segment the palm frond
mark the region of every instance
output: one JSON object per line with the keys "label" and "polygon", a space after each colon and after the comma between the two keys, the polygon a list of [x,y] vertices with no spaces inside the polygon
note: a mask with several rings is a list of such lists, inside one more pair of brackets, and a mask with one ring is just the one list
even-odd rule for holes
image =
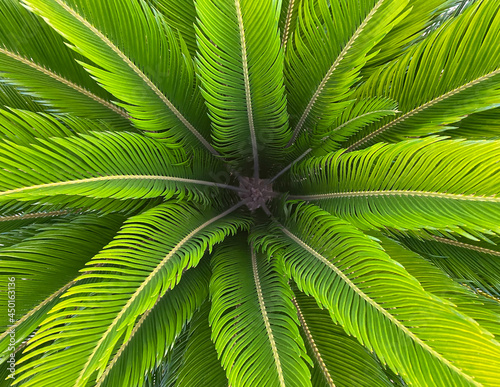
{"label": "palm frond", "polygon": [[[17,383],[22,381],[24,386],[36,385],[42,381],[59,386],[83,386],[102,375],[115,348],[129,338],[137,319],[154,306],[159,297],[163,296],[179,282],[184,271],[198,264],[205,251],[239,229],[248,227],[249,219],[232,214],[240,205],[217,214],[214,209],[197,207],[182,203],[168,202],[129,219],[115,239],[90,261],[77,281],[88,280],[71,288],[64,294],[65,300],[52,309],[51,315],[42,324],[19,362]],[[51,367],[57,367],[61,372],[50,372]],[[42,359],[32,359],[39,354],[44,354]],[[20,364],[31,359],[26,365]],[[43,343],[51,343],[46,348]],[[36,366],[43,363],[43,367]]]}
{"label": "palm frond", "polygon": [[[51,225],[46,225],[34,235],[16,245],[0,248],[0,284],[7,288],[8,276],[17,278],[16,286],[17,320],[24,319],[35,313],[37,318],[32,318],[24,325],[30,325],[30,330],[24,326],[16,328],[16,344],[22,342],[33,330],[34,321],[41,322],[47,311],[45,304],[53,300],[45,300],[76,278],[80,269],[113,238],[124,220],[122,216],[112,215],[101,217],[94,215],[81,215],[69,221],[63,220]],[[2,359],[5,359],[9,338],[5,332],[0,337],[0,349],[2,353]],[[9,325],[6,314],[0,318],[0,326],[5,327]],[[1,292],[2,299],[7,293]]]}
{"label": "palm frond", "polygon": [[176,386],[181,387],[188,387],[200,385],[205,385],[217,387],[228,387],[228,381],[225,373],[220,363],[214,344],[211,340],[211,335],[212,331],[209,324],[210,302],[206,302],[201,308],[199,312],[194,316],[189,327],[188,334],[186,338],[186,346],[182,358],[182,363],[175,374]]}
{"label": "palm frond", "polygon": [[365,66],[360,70],[364,80],[371,74],[381,66],[396,59],[405,53],[415,42],[420,40],[428,34],[430,29],[444,13],[448,11],[450,7],[450,0],[410,0],[406,7],[407,12],[405,17],[372,49],[373,56],[367,62]]}
{"label": "palm frond", "polygon": [[290,146],[302,130],[313,131],[318,127],[322,133],[332,125],[341,112],[350,103],[345,101],[351,94],[351,88],[359,78],[359,71],[370,57],[368,53],[402,18],[401,14],[408,1],[404,0],[364,0],[359,2],[343,1],[329,2],[325,0],[304,0],[301,5],[296,29],[287,52],[286,61],[287,97],[293,136],[289,143]]}
{"label": "palm frond", "polygon": [[[182,162],[169,147],[137,134],[127,133],[94,132],[90,135],[81,135],[77,137],[38,139],[38,144],[24,146],[6,142],[0,145],[0,149],[3,155],[0,160],[1,170],[0,202],[12,200],[36,200],[50,197],[52,203],[66,203],[71,200],[64,195],[79,195],[82,199],[80,206],[97,205],[91,201],[105,202],[111,199],[139,199],[175,196],[207,201],[217,187],[235,189],[238,188],[204,179],[216,176],[218,162],[200,154],[189,162]],[[82,200],[89,197],[90,201]]]}
{"label": "palm frond", "polygon": [[34,98],[22,93],[16,88],[14,86],[10,85],[0,82],[0,107],[2,108],[7,107],[37,112],[43,112],[46,108],[34,101]]}
{"label": "palm frond", "polygon": [[430,232],[445,233],[452,231],[471,237],[500,232],[499,224],[495,219],[500,218],[500,199],[497,195],[500,183],[497,177],[499,166],[497,162],[500,152],[500,143],[495,141],[479,141],[441,140],[437,138],[407,140],[396,144],[378,144],[365,150],[345,154],[343,150],[323,157],[313,158],[298,164],[294,172],[293,192],[301,193],[292,197],[316,202],[331,213],[346,219],[353,224],[363,229],[388,227],[400,230],[414,231],[424,229]]}
{"label": "palm frond", "polygon": [[142,314],[138,319],[129,335],[115,353],[97,382],[96,386],[107,386],[112,387],[120,385],[135,386],[140,386],[144,384],[146,374],[152,371],[170,349],[197,309],[204,303],[208,296],[208,289],[210,277],[210,271],[207,257],[198,265],[197,270],[190,270],[185,273],[180,283],[157,300],[153,306]]}
{"label": "palm frond", "polygon": [[178,31],[193,58],[196,54],[197,47],[196,40],[196,34],[194,26],[196,22],[196,15],[195,2],[192,0],[146,0],[154,7],[163,14],[168,25],[172,28]]}
{"label": "palm frond", "polygon": [[494,340],[492,334],[479,326],[475,321],[453,309],[449,302],[438,298],[425,291],[419,282],[398,263],[390,258],[373,239],[368,237],[348,223],[312,205],[302,202],[289,204],[285,211],[288,215],[283,223],[275,223],[262,231],[254,241],[270,255],[278,256],[288,276],[296,282],[300,290],[314,297],[320,306],[328,309],[334,322],[339,323],[347,333],[354,336],[366,347],[377,354],[378,358],[403,377],[409,384],[426,385],[431,374],[435,385],[471,386],[492,385],[499,379],[500,343]]}
{"label": "palm frond", "polygon": [[209,128],[208,120],[197,84],[192,60],[184,43],[180,42],[162,16],[143,1],[116,0],[112,2],[103,2],[99,0],[23,0],[27,6],[41,16],[66,39],[70,41],[78,52],[94,63],[92,64],[80,62],[98,81],[107,90],[125,103],[120,105],[128,111],[135,126],[145,131],[149,135],[161,140],[174,147],[179,147],[181,143],[196,147],[200,142],[213,153],[213,149],[206,139]]}
{"label": "palm frond", "polygon": [[316,387],[340,387],[363,386],[367,387],[376,386],[394,386],[385,373],[383,368],[374,355],[360,344],[354,337],[348,335],[340,326],[333,323],[328,311],[320,308],[315,300],[298,291],[294,291],[297,310],[302,328],[304,340],[307,344],[310,356],[314,361],[314,368],[312,372],[312,385]]}
{"label": "palm frond", "polygon": [[488,295],[500,298],[500,265],[499,261],[500,253],[498,246],[493,245],[489,247],[487,243],[475,244],[468,240],[437,237],[430,239],[422,239],[406,237],[402,237],[398,238],[404,246],[420,254],[436,266],[442,270],[457,282],[480,290]]}
{"label": "palm frond", "polygon": [[[500,303],[477,294],[456,282],[436,265],[432,265],[431,261],[406,248],[402,243],[398,243],[386,237],[374,234],[381,242],[382,247],[393,259],[402,264],[409,273],[416,277],[425,289],[439,297],[448,300],[454,304],[459,312],[472,318],[489,331],[494,334],[498,341],[500,330]],[[486,271],[477,271],[477,273],[490,273]],[[408,238],[402,238],[403,243]],[[416,246],[410,242],[409,246]],[[433,249],[433,253],[437,252],[437,249]],[[432,249],[432,244],[428,249]]]}
{"label": "palm frond", "polygon": [[47,105],[47,109],[69,113],[91,119],[104,119],[117,128],[125,128],[130,126],[126,112],[110,101],[110,95],[96,83],[76,61],[83,57],[72,52],[64,43],[63,39],[40,18],[29,12],[22,6],[19,0],[3,0],[0,16],[0,78],[4,81],[31,95],[40,103]]}
{"label": "palm frond", "polygon": [[453,138],[464,138],[472,140],[500,139],[500,107],[495,108],[475,113],[467,116],[463,119],[455,123],[451,124],[451,128],[441,132],[441,135]]}
{"label": "palm frond", "polygon": [[309,133],[304,132],[300,134],[289,157],[292,161],[276,175],[270,180],[273,181],[286,172],[295,164],[306,157],[323,155],[339,149],[339,144],[349,136],[371,123],[378,121],[384,117],[398,113],[397,105],[394,101],[383,98],[369,98],[363,100],[357,101],[347,106],[344,111],[340,114],[329,129],[323,132]]}
{"label": "palm frond", "polygon": [[283,75],[283,54],[280,48],[280,39],[278,27],[279,10],[279,1],[265,1],[239,0],[232,2],[221,0],[198,0],[197,5],[199,24],[197,30],[199,53],[197,59],[199,73],[212,122],[215,147],[224,155],[247,166],[247,158],[253,158],[254,177],[259,178],[259,161],[263,164],[280,156],[290,134],[288,127]]}
{"label": "palm frond", "polygon": [[52,137],[66,137],[78,134],[88,134],[93,131],[111,131],[114,129],[104,121],[93,121],[88,119],[71,116],[67,116],[43,113],[36,113],[24,110],[10,108],[7,110],[0,109],[0,133],[3,139],[22,145],[27,145],[35,143],[37,138],[48,139]]}
{"label": "palm frond", "polygon": [[468,7],[467,11],[454,20],[442,26],[401,58],[375,72],[360,90],[360,95],[382,95],[397,100],[402,113],[393,119],[381,121],[344,143],[349,151],[370,145],[377,141],[385,141],[394,142],[408,137],[423,136],[447,129],[446,125],[459,121],[468,114],[496,107],[500,102],[500,46],[489,42],[498,42],[500,38],[500,15],[497,2],[483,1]]}
{"label": "palm frond", "polygon": [[[66,217],[72,213],[71,211],[67,210],[58,210],[54,211],[36,211],[32,212],[16,213],[12,215],[6,215],[0,216],[0,233],[3,246],[4,244],[4,240],[3,235],[10,232],[15,232],[21,230],[27,226],[32,226],[38,223],[45,224],[60,218]],[[76,210],[73,214],[79,213]]]}
{"label": "palm frond", "polygon": [[242,240],[237,240],[218,249],[213,257],[213,274],[210,286],[212,305],[210,316],[210,324],[212,328],[212,338],[231,386],[294,386],[301,387],[310,386],[310,374],[304,359],[308,359],[297,327],[298,321],[292,301],[293,294],[288,287],[282,274],[277,271],[274,260],[267,262],[264,256],[258,254]]}

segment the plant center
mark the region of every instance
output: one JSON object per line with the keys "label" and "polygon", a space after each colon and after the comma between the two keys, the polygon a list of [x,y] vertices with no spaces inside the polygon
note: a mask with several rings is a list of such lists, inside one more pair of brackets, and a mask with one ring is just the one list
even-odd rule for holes
{"label": "plant center", "polygon": [[272,184],[266,179],[258,179],[247,177],[241,177],[240,180],[240,186],[243,190],[239,194],[242,200],[247,200],[246,206],[251,210],[255,210],[259,208],[264,205],[267,201],[273,197]]}

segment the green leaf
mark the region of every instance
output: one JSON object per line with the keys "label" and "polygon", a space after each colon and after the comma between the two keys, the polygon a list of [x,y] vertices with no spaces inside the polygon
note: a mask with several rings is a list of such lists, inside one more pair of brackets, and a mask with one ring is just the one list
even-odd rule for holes
{"label": "green leaf", "polygon": [[384,98],[371,98],[357,101],[356,101],[347,106],[343,112],[335,119],[331,127],[322,132],[318,131],[312,134],[304,132],[300,134],[289,157],[292,161],[276,175],[272,180],[273,181],[290,169],[293,165],[306,157],[322,155],[325,155],[340,148],[340,143],[345,140],[348,136],[360,130],[369,124],[377,121],[386,116],[397,114],[397,105],[394,101]]}
{"label": "green leaf", "polygon": [[[116,352],[97,382],[95,386],[116,386],[120,385],[135,386],[140,386],[144,384],[146,373],[151,372],[158,363],[171,348],[185,326],[191,319],[198,308],[204,303],[208,296],[208,289],[211,272],[208,264],[201,262],[195,270],[190,270],[185,273],[180,283],[157,300],[154,306],[144,312],[136,322],[128,338],[124,341]],[[205,345],[207,343],[203,342],[199,344]],[[208,262],[208,258],[203,261]]]}
{"label": "green leaf", "polygon": [[[239,205],[219,214],[212,209],[191,206],[187,204],[167,202],[128,220],[116,238],[89,262],[88,266],[77,280],[89,280],[71,288],[64,294],[65,300],[52,309],[51,316],[44,321],[27,349],[26,354],[18,363],[16,383],[23,382],[23,386],[37,385],[41,382],[59,386],[84,386],[102,375],[115,348],[120,345],[130,336],[137,318],[154,306],[159,297],[163,296],[179,282],[184,271],[198,264],[205,251],[239,229],[249,227],[249,220],[244,216],[231,214]],[[32,359],[39,354],[45,354],[41,359]],[[51,372],[52,367],[58,367],[58,372]]]}
{"label": "green leaf", "polygon": [[447,129],[446,125],[459,121],[469,114],[496,107],[500,104],[500,46],[492,43],[500,40],[500,13],[495,2],[483,1],[469,7],[463,14],[451,22],[445,24],[420,43],[412,48],[401,58],[375,72],[359,91],[359,96],[382,95],[397,101],[402,114],[389,120],[385,120],[370,126],[367,130],[352,138],[344,144],[348,151],[368,146],[379,141],[394,142],[408,137],[423,136]]}
{"label": "green leaf", "polygon": [[20,145],[28,145],[37,142],[36,138],[48,139],[52,137],[68,137],[77,134],[88,134],[93,131],[113,131],[112,127],[101,121],[94,121],[73,116],[66,116],[43,113],[36,113],[24,110],[9,108],[9,110],[4,110],[0,109],[0,131],[2,138]]}
{"label": "green leaf", "polygon": [[200,76],[212,123],[215,146],[225,156],[240,163],[240,167],[247,167],[247,158],[253,157],[254,177],[259,177],[259,166],[268,164],[269,160],[275,160],[281,155],[290,135],[287,118],[283,76],[283,54],[280,48],[280,39],[278,27],[279,10],[279,1],[267,1],[237,0],[233,2],[222,0],[198,0],[197,5],[199,24],[197,30],[199,53],[197,59],[199,76]]}
{"label": "green leaf", "polygon": [[188,387],[202,385],[217,387],[228,387],[228,382],[225,372],[221,365],[214,345],[211,340],[211,335],[212,331],[208,322],[210,310],[210,302],[206,302],[198,313],[193,318],[189,327],[188,334],[186,338],[186,346],[184,354],[183,352],[182,364],[176,374],[176,387]]}
{"label": "green leaf", "polygon": [[198,89],[192,61],[185,45],[179,41],[162,16],[149,7],[144,1],[115,0],[111,2],[104,2],[100,0],[24,0],[28,7],[47,20],[50,25],[74,45],[75,50],[97,65],[81,63],[102,86],[116,97],[125,102],[122,106],[128,111],[135,126],[145,131],[148,135],[160,139],[173,147],[178,147],[184,144],[197,147],[199,140],[207,149],[214,151],[204,136],[208,135],[209,125],[205,107]]}
{"label": "green leaf", "polygon": [[371,74],[379,67],[386,63],[396,59],[406,52],[415,42],[424,38],[430,28],[439,18],[442,13],[448,12],[451,7],[450,0],[410,0],[406,7],[409,11],[403,19],[372,49],[373,56],[361,71],[363,78],[367,78]]}
{"label": "green leaf", "polygon": [[186,45],[192,57],[196,55],[197,46],[196,41],[196,34],[194,26],[196,22],[196,15],[195,2],[192,0],[146,0],[154,7],[163,14],[168,25],[179,32],[179,33]]}
{"label": "green leaf", "polygon": [[[446,273],[450,271],[443,271],[439,269],[440,265],[433,265],[431,260],[425,260],[426,254],[420,255],[406,248],[406,244],[401,244],[380,235],[374,234],[381,242],[382,247],[393,259],[402,264],[409,273],[416,277],[425,289],[430,292],[453,303],[459,312],[472,318],[489,331],[495,335],[497,339],[500,337],[500,303],[491,299],[476,294],[469,289],[452,280]],[[412,239],[406,238],[401,238],[402,243],[409,242],[409,246],[415,247],[419,245],[425,247],[434,254],[441,250],[433,245],[432,240],[419,243],[413,243]],[[481,267],[476,269],[476,273],[485,273],[485,275],[493,275],[486,269]],[[470,255],[475,254],[465,259],[472,260],[478,256],[474,251],[469,251]],[[452,254],[450,260],[457,259],[458,254]],[[443,256],[440,260],[448,260],[449,258]],[[499,272],[497,267],[497,279]],[[437,240],[442,240],[442,238],[437,238]]]}
{"label": "green leaf", "polygon": [[436,138],[410,140],[390,145],[380,143],[367,149],[346,154],[342,150],[323,157],[312,158],[297,165],[294,171],[292,192],[300,194],[289,197],[316,202],[328,211],[347,220],[361,229],[382,228],[387,227],[405,231],[417,231],[422,229],[439,234],[453,231],[469,237],[500,232],[500,227],[496,219],[500,219],[499,192],[500,182],[497,178],[499,167],[497,160],[500,155],[500,141],[476,141],[442,140]]}
{"label": "green leaf", "polygon": [[[5,242],[10,243],[10,241],[5,240],[6,233],[13,232],[18,232],[27,226],[31,226],[37,223],[43,223],[41,224],[49,223],[62,217],[68,216],[71,212],[67,210],[57,210],[55,211],[36,211],[32,212],[16,213],[12,215],[6,215],[0,216],[0,231],[1,235],[0,240],[2,245],[5,245]],[[15,239],[14,234],[10,237]]]}
{"label": "green leaf", "polygon": [[212,338],[231,386],[294,386],[301,387],[310,386],[310,377],[305,360],[309,360],[305,352],[304,345],[298,330],[298,321],[292,301],[293,295],[281,273],[276,270],[274,259],[269,262],[261,255],[257,255],[249,245],[242,239],[225,245],[217,250],[212,259],[213,265],[213,274],[210,286],[212,305],[210,316],[210,324],[212,328]]}
{"label": "green leaf", "polygon": [[422,240],[407,237],[405,238],[399,238],[404,246],[418,253],[424,257],[446,273],[457,282],[467,285],[475,289],[479,289],[488,295],[500,298],[500,264],[499,260],[500,254],[498,247],[494,245],[490,247],[487,243],[475,244],[468,240],[461,239],[455,240],[449,238],[435,237],[429,240]]}
{"label": "green leaf", "polygon": [[312,372],[312,385],[316,387],[340,387],[363,386],[367,387],[376,386],[393,386],[376,357],[360,344],[354,337],[347,335],[341,327],[333,322],[327,310],[320,309],[313,297],[308,297],[300,292],[295,292],[295,302],[302,329],[302,335],[308,347],[308,353],[314,361],[314,368]]}
{"label": "green leaf", "polygon": [[21,93],[13,86],[5,84],[0,81],[0,107],[9,107],[18,109],[22,109],[37,112],[41,112],[45,110],[43,106],[35,102],[33,98],[27,95]]}
{"label": "green leaf", "polygon": [[495,385],[500,376],[500,343],[494,340],[492,334],[482,328],[472,319],[457,312],[450,304],[425,291],[419,282],[398,263],[389,257],[377,243],[348,223],[335,217],[315,206],[303,202],[289,205],[286,209],[287,218],[284,224],[277,223],[257,234],[253,240],[271,256],[278,256],[288,276],[294,279],[300,290],[314,297],[321,307],[327,308],[335,322],[340,324],[347,333],[354,336],[365,346],[376,353],[379,359],[401,375],[409,384],[426,385],[431,374],[435,385],[471,386]]}
{"label": "green leaf", "polygon": [[[74,284],[79,270],[103,247],[113,238],[124,220],[122,216],[112,215],[101,217],[92,214],[79,216],[71,220],[62,220],[54,224],[43,227],[36,234],[17,244],[0,249],[0,285],[6,290],[10,278],[15,276],[16,320],[15,328],[17,345],[25,339],[43,319],[48,311],[45,304],[50,303],[70,286]],[[0,326],[5,327],[13,324],[8,320],[6,292],[1,292],[3,300],[1,311]],[[8,355],[7,347],[9,339],[5,329],[1,331],[6,333],[0,335],[0,350],[2,354],[0,361],[4,361]],[[35,313],[37,318],[31,318]]]}
{"label": "green leaf", "polygon": [[365,0],[354,2],[346,0],[331,2],[324,0],[304,0],[301,5],[296,30],[286,55],[286,71],[288,107],[293,134],[290,144],[295,140],[301,131],[314,132],[317,126],[322,133],[332,125],[343,109],[348,105],[345,101],[352,92],[351,88],[359,78],[359,71],[370,57],[367,53],[402,19],[402,12],[408,0]]}
{"label": "green leaf", "polygon": [[[48,106],[47,109],[54,110],[92,119],[103,119],[118,128],[126,128],[130,126],[126,112],[110,101],[110,95],[97,84],[75,60],[82,59],[80,55],[73,53],[64,43],[63,39],[42,20],[26,10],[19,0],[3,0],[0,16],[0,78],[34,97],[38,102]],[[23,105],[17,107],[27,109]],[[17,105],[7,105],[13,107]]]}
{"label": "green leaf", "polygon": [[90,135],[81,135],[77,137],[42,139],[37,140],[40,144],[25,146],[9,143],[0,144],[0,149],[3,155],[0,159],[1,172],[0,201],[16,199],[25,201],[40,199],[51,195],[52,203],[66,202],[64,195],[77,195],[84,197],[101,200],[105,202],[111,199],[142,199],[162,196],[168,198],[174,195],[190,199],[207,201],[217,186],[237,190],[237,188],[205,179],[216,176],[218,161],[199,155],[189,162],[181,163],[175,153],[165,145],[138,134],[126,133],[95,132]]}
{"label": "green leaf", "polygon": [[464,138],[472,140],[496,139],[500,139],[500,107],[499,107],[475,113],[474,113],[455,123],[451,124],[451,128],[441,132],[442,135],[454,138]]}

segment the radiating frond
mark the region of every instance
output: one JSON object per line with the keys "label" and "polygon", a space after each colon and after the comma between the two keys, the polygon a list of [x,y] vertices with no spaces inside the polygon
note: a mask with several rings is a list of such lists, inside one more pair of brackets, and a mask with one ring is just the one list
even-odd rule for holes
{"label": "radiating frond", "polygon": [[68,210],[43,211],[16,213],[11,215],[7,214],[0,217],[0,235],[2,235],[0,243],[4,245],[5,240],[3,236],[7,233],[20,231],[27,226],[32,226],[38,223],[45,224],[61,218],[71,216],[71,214],[77,214],[79,211],[72,212]]}
{"label": "radiating frond", "polygon": [[[92,119],[102,119],[119,128],[125,128],[130,126],[126,112],[110,101],[110,95],[96,83],[76,61],[83,58],[69,49],[59,35],[42,20],[26,10],[19,0],[3,0],[0,16],[0,79],[14,85],[24,92],[28,93],[41,103],[48,105],[47,109],[65,112]],[[23,109],[27,107],[16,106]]]}
{"label": "radiating frond", "polygon": [[136,321],[131,332],[115,353],[97,382],[96,386],[106,386],[113,387],[121,385],[132,386],[140,386],[144,384],[146,373],[151,372],[173,345],[185,326],[191,319],[196,310],[204,303],[208,296],[208,289],[210,274],[208,259],[204,259],[195,270],[189,270],[184,274],[181,282],[170,291],[158,299],[152,307],[144,312]]}
{"label": "radiating frond", "polygon": [[374,355],[361,345],[354,337],[347,335],[341,327],[333,323],[328,310],[320,309],[313,297],[308,297],[300,292],[294,292],[297,310],[302,328],[302,334],[310,356],[314,362],[314,368],[312,372],[312,385],[316,387],[340,387],[363,386],[367,387],[376,386],[394,386],[385,373],[383,368]]}
{"label": "radiating frond", "polygon": [[[44,321],[27,349],[27,353],[19,362],[17,383],[22,382],[23,386],[38,385],[41,381],[60,386],[83,386],[102,375],[115,348],[130,336],[137,318],[154,306],[155,302],[179,282],[184,271],[198,264],[205,251],[239,229],[248,227],[250,221],[244,216],[231,214],[238,206],[220,213],[210,208],[195,207],[187,204],[168,202],[127,220],[116,238],[91,260],[78,280],[88,280],[71,288],[64,294],[65,300],[52,309],[50,317]],[[49,371],[56,366],[61,372],[53,373]],[[45,354],[42,359],[32,359],[39,354]],[[44,363],[43,367],[37,369],[36,365]],[[73,353],[78,353],[77,358],[72,357]],[[52,343],[46,347],[42,344]]]}
{"label": "radiating frond", "polygon": [[[80,269],[113,238],[124,220],[122,216],[112,215],[101,217],[94,215],[81,215],[70,221],[63,221],[43,227],[33,236],[13,246],[0,248],[0,285],[7,289],[8,277],[16,277],[16,319],[24,318],[33,313],[32,307],[36,309],[38,304],[44,313],[37,313],[37,318],[27,322],[31,329],[26,329],[25,325],[16,328],[16,344],[22,342],[33,330],[36,326],[33,321],[40,323],[47,311],[44,304],[47,298],[74,280],[77,276]],[[8,347],[9,336],[3,333],[0,337],[0,349],[3,361],[8,354],[4,352]],[[6,312],[0,319],[0,326],[3,328],[10,324]],[[3,299],[2,305],[6,305],[6,292],[0,292]]]}
{"label": "radiating frond", "polygon": [[269,255],[278,256],[288,276],[294,279],[301,291],[313,296],[319,304],[329,310],[334,321],[340,324],[347,333],[354,336],[367,348],[376,352],[378,358],[400,374],[409,384],[426,385],[431,374],[435,384],[456,386],[485,385],[494,386],[500,376],[500,343],[494,340],[492,334],[478,326],[476,322],[454,310],[448,301],[444,301],[425,291],[419,282],[398,263],[389,257],[374,240],[368,237],[351,225],[313,205],[299,202],[288,205],[283,223],[276,222],[253,238],[258,246],[266,250]]}
{"label": "radiating frond", "polygon": [[478,289],[487,294],[495,297],[500,298],[500,250],[497,246],[486,243],[474,244],[469,240],[445,238],[438,237],[422,240],[417,238],[403,237],[400,240],[404,246],[420,254],[446,273],[457,282],[470,286],[474,289]]}
{"label": "radiating frond", "polygon": [[472,140],[496,139],[500,139],[500,107],[474,113],[455,123],[451,124],[451,128],[441,132],[442,135],[451,137],[452,138],[464,138]]}
{"label": "radiating frond", "polygon": [[175,378],[176,382],[175,386],[182,387],[188,387],[200,385],[204,385],[218,387],[227,387],[228,383],[225,372],[221,365],[214,345],[211,339],[211,329],[209,324],[210,302],[206,302],[201,308],[199,312],[194,316],[189,327],[188,334],[186,338],[186,347],[182,357],[182,364],[176,373]]}
{"label": "radiating frond", "polygon": [[27,95],[22,93],[13,86],[0,82],[0,107],[3,108],[8,107],[12,108],[32,111],[37,112],[41,112],[45,110],[45,107],[35,102],[33,98]]}
{"label": "radiating frond", "polygon": [[93,131],[112,131],[113,128],[102,121],[94,121],[73,116],[67,116],[43,113],[36,113],[17,109],[9,108],[9,110],[0,109],[0,133],[3,139],[13,142],[20,145],[28,145],[36,142],[36,138],[48,139],[52,137],[66,137],[77,134],[87,134]]}
{"label": "radiating frond", "polygon": [[310,133],[304,132],[300,134],[289,157],[292,161],[278,174],[281,175],[292,167],[296,163],[306,157],[323,155],[339,149],[341,143],[349,136],[357,132],[369,124],[377,121],[387,116],[394,115],[398,112],[397,107],[397,103],[389,99],[383,98],[370,98],[362,100],[356,101],[347,106],[327,130]]}
{"label": "radiating frond", "polygon": [[408,0],[366,0],[354,2],[346,0],[331,2],[324,0],[304,0],[301,5],[296,29],[286,55],[286,70],[288,109],[293,130],[293,137],[289,145],[294,141],[301,131],[313,131],[318,127],[322,133],[329,128],[349,102],[344,102],[351,94],[351,88],[359,77],[359,71],[370,57],[368,53],[401,19],[401,14]]}
{"label": "radiating frond", "polygon": [[450,4],[450,0],[410,0],[405,8],[409,11],[403,19],[372,49],[372,53],[377,54],[372,56],[361,70],[361,73],[364,79],[374,72],[379,66],[396,59],[407,51],[415,42],[424,38],[431,26],[434,25],[441,15],[449,9]]}
{"label": "radiating frond", "polygon": [[23,0],[28,7],[47,20],[50,25],[74,45],[76,50],[98,66],[86,63],[81,63],[105,89],[124,102],[121,106],[127,110],[136,126],[151,136],[160,139],[175,148],[185,143],[196,147],[200,141],[207,149],[213,151],[206,138],[209,129],[208,118],[198,89],[192,60],[185,45],[179,41],[162,16],[143,1],[115,0],[109,3],[98,0]]}
{"label": "radiating frond", "polygon": [[466,236],[499,233],[500,201],[498,195],[500,184],[498,159],[500,155],[500,143],[496,141],[474,141],[442,140],[436,138],[410,140],[391,145],[377,144],[365,150],[344,154],[342,150],[323,157],[314,158],[298,164],[294,172],[292,192],[298,194],[290,197],[314,201],[330,212],[345,219],[363,229],[388,227],[408,231],[424,229],[430,232],[456,232]]}
{"label": "radiating frond", "polygon": [[210,323],[212,327],[212,337],[223,366],[226,371],[230,385],[235,386],[294,386],[301,387],[310,386],[310,376],[304,359],[308,359],[297,327],[298,321],[292,301],[293,295],[282,274],[277,271],[274,260],[267,262],[264,256],[257,253],[242,240],[237,240],[218,249],[213,258],[213,274],[210,286],[212,305],[210,316]]}
{"label": "radiating frond", "polygon": [[[187,198],[206,201],[215,191],[216,187],[237,188],[208,180],[216,176],[218,162],[198,154],[189,163],[183,162],[165,145],[137,134],[125,133],[94,132],[90,135],[64,138],[39,139],[37,144],[23,146],[7,142],[0,145],[0,150],[3,155],[0,161],[1,171],[0,202],[11,200],[32,200],[50,197],[52,203],[59,202],[65,203],[65,195],[76,195],[106,201],[113,199],[142,199],[162,196],[168,198],[174,195]],[[81,207],[86,206],[84,200]]]}
{"label": "radiating frond", "polygon": [[[416,277],[425,289],[439,297],[448,300],[454,304],[459,312],[472,318],[496,336],[497,341],[500,336],[500,303],[477,294],[454,281],[444,272],[439,269],[439,265],[434,265],[430,262],[421,256],[388,238],[374,234],[377,238],[381,240],[381,244],[384,249],[393,259],[402,264],[409,273]],[[481,273],[491,274],[486,270],[481,268],[474,271],[477,273]],[[426,247],[434,253],[438,253],[438,249],[431,249],[433,245]],[[444,255],[441,259],[447,259]],[[451,259],[457,259],[453,255]],[[402,239],[403,243],[407,238]]]}
{"label": "radiating frond", "polygon": [[454,20],[442,26],[420,43],[412,48],[401,58],[375,72],[360,90],[360,95],[382,95],[397,100],[402,113],[396,117],[373,125],[358,135],[351,138],[344,144],[349,151],[368,146],[378,141],[394,142],[408,137],[423,136],[447,129],[446,125],[453,123],[472,113],[496,107],[500,102],[500,45],[492,43],[500,41],[500,14],[496,1],[482,1],[468,8],[466,12]]}
{"label": "radiating frond", "polygon": [[254,177],[259,177],[259,164],[266,165],[271,160],[277,160],[290,136],[288,128],[283,76],[283,54],[280,48],[280,39],[278,27],[279,10],[279,1],[228,0],[198,0],[197,5],[199,24],[197,31],[199,51],[198,60],[198,68],[212,123],[215,146],[224,155],[238,162],[244,167],[252,166],[246,159],[253,159]]}
{"label": "radiating frond", "polygon": [[169,26],[178,31],[192,56],[196,55],[197,46],[196,41],[196,35],[194,26],[196,22],[196,15],[195,0],[147,0],[148,2],[164,15],[166,21]]}

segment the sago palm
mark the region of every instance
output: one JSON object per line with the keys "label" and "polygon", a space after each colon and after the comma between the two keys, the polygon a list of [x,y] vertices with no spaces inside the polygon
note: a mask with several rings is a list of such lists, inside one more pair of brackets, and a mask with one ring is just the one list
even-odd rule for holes
{"label": "sago palm", "polygon": [[0,0],[0,133],[0,233],[2,385],[49,387],[82,386],[296,387],[319,386],[498,386],[500,382],[500,175],[500,1],[385,0]]}

